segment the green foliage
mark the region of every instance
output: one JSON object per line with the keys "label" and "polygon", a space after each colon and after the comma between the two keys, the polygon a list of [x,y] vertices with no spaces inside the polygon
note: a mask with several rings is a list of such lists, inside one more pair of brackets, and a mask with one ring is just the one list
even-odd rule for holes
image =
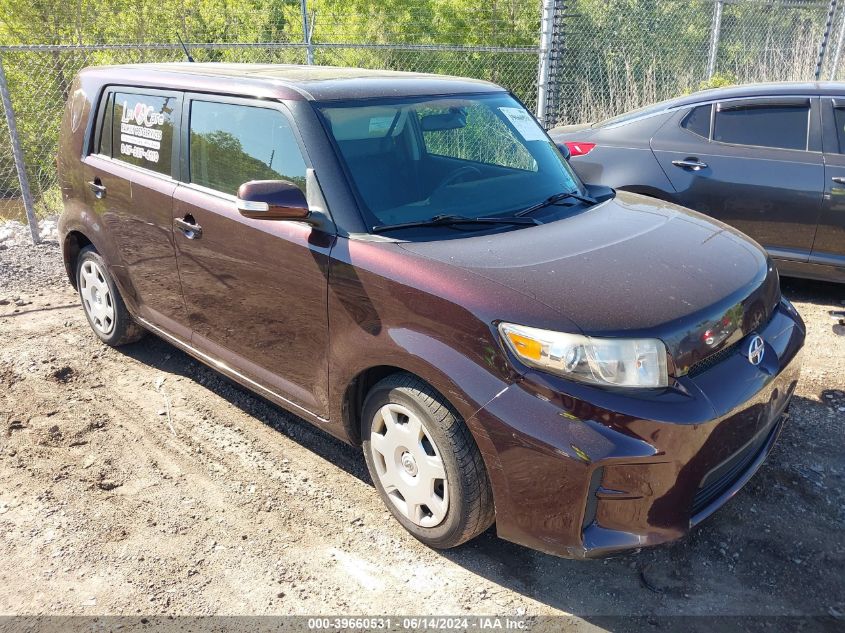
{"label": "green foliage", "polygon": [[[596,120],[688,91],[738,82],[811,78],[826,13],[825,2],[774,2],[750,0],[724,3],[715,77],[705,83],[715,0],[572,0],[566,6],[561,47],[554,61],[558,82],[552,92],[560,107],[552,123]],[[541,4],[535,0],[308,0],[316,64],[379,68],[471,76],[506,85],[531,108],[536,101],[537,52],[516,53],[353,47],[360,44],[395,45],[445,44],[463,46],[536,47],[539,42]],[[173,43],[178,33],[188,42],[243,43],[302,43],[303,27],[299,0],[0,0],[0,44],[98,44]],[[10,85],[34,195],[45,200],[56,182],[54,161],[59,119],[74,74],[87,65],[183,60],[181,51],[128,49],[99,51],[4,53],[3,61]],[[303,48],[233,48],[196,46],[191,50],[198,61],[277,63],[305,63]],[[16,191],[14,172],[0,164],[0,196]],[[0,150],[0,161],[8,161],[8,150]]]}
{"label": "green foliage", "polygon": [[698,88],[699,90],[720,88],[730,86],[739,82],[735,74],[727,72],[729,73],[715,73],[710,79],[700,82]]}

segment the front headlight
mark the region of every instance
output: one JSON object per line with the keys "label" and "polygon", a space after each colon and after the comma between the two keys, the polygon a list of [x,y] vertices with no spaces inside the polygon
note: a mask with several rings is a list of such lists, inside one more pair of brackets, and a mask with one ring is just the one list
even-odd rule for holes
{"label": "front headlight", "polygon": [[626,339],[596,338],[576,334],[562,333],[501,322],[498,327],[501,336],[510,350],[528,365],[571,379],[604,386],[637,387],[664,387],[668,385],[666,350],[664,345],[659,339]]}

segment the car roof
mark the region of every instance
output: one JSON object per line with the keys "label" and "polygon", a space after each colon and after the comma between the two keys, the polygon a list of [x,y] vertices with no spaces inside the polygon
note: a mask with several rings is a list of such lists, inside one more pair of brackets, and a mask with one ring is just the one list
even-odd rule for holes
{"label": "car roof", "polygon": [[333,100],[477,93],[492,92],[503,92],[504,88],[487,81],[443,75],[329,66],[302,65],[177,62],[88,67],[82,71],[85,75],[99,78],[105,84],[141,85],[165,89],[198,90],[208,92],[323,101]]}
{"label": "car roof", "polygon": [[669,108],[716,100],[772,96],[806,95],[811,96],[821,95],[838,96],[845,95],[845,82],[765,82],[761,83],[746,84],[703,90],[661,102],[664,108]]}

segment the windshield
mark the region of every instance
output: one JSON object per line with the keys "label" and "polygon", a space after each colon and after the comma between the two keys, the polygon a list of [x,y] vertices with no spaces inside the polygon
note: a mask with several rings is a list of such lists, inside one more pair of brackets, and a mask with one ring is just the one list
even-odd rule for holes
{"label": "windshield", "polygon": [[454,96],[323,104],[318,107],[340,152],[371,227],[425,221],[437,216],[454,214],[469,218],[509,215],[563,192],[582,193],[582,186],[554,144],[529,113],[511,96],[501,93],[488,95]]}

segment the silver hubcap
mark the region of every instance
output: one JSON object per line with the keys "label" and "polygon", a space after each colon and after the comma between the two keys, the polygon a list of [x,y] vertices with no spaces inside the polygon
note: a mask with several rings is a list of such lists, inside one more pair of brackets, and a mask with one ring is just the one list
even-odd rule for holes
{"label": "silver hubcap", "polygon": [[378,478],[388,497],[401,514],[417,525],[424,527],[434,527],[443,521],[447,513],[449,501],[445,467],[438,449],[419,418],[407,408],[399,404],[391,403],[380,408],[373,419],[370,447]]}
{"label": "silver hubcap", "polygon": [[115,314],[113,302],[105,276],[104,272],[98,264],[90,260],[83,263],[79,280],[80,292],[85,310],[95,328],[103,334],[108,334],[113,330]]}

